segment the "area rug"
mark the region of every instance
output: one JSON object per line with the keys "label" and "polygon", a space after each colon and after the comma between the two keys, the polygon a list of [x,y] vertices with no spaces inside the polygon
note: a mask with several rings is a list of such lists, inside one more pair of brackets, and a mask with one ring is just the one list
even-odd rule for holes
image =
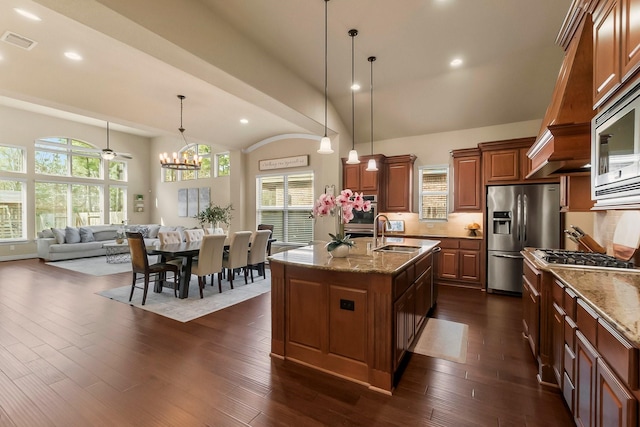
{"label": "area rug", "polygon": [[[106,256],[99,256],[97,257],[83,258],[48,262],[45,264],[52,266],[78,272],[96,276],[101,276],[126,272],[131,272],[131,262],[121,263],[115,263],[111,264],[106,262]],[[155,258],[150,262],[155,262]]]}
{"label": "area rug", "polygon": [[468,335],[468,325],[450,321],[433,318],[429,318],[425,326],[412,351],[416,353],[432,357],[448,360],[459,363],[466,363]]}
{"label": "area rug", "polygon": [[175,298],[173,289],[166,288],[160,293],[153,292],[153,284],[150,284],[145,305],[141,305],[143,290],[136,288],[131,302],[129,302],[131,287],[128,276],[128,285],[99,292],[97,294],[113,300],[145,310],[182,322],[186,322],[239,303],[271,291],[271,283],[269,271],[267,269],[266,280],[261,276],[254,275],[254,282],[245,285],[242,278],[234,279],[234,289],[230,289],[229,281],[222,279],[222,293],[218,292],[217,276],[214,286],[211,286],[209,278],[203,293],[205,298],[200,299],[197,277],[193,275],[190,283],[188,299]]}

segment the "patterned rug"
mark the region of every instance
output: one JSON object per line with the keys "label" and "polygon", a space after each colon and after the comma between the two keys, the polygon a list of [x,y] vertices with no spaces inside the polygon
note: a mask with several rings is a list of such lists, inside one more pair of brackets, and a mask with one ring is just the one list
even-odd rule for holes
{"label": "patterned rug", "polygon": [[433,318],[429,318],[425,326],[412,351],[419,354],[448,360],[459,363],[466,363],[468,336],[468,325],[450,321]]}
{"label": "patterned rug", "polygon": [[[100,276],[127,272],[131,271],[131,262],[121,263],[117,263],[111,264],[106,262],[106,256],[97,256],[99,257],[82,258],[67,260],[46,262],[47,265],[96,276]],[[155,262],[155,256],[154,259],[150,262]]]}

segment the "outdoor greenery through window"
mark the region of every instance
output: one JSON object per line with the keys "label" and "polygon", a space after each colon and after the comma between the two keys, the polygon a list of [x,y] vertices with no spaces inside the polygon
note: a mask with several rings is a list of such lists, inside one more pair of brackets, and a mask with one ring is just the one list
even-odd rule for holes
{"label": "outdoor greenery through window", "polygon": [[[63,228],[67,226],[82,226],[109,223],[120,224],[126,217],[126,205],[127,189],[126,185],[108,186],[108,181],[127,182],[127,163],[119,160],[106,161],[102,159],[94,146],[88,143],[71,138],[55,137],[36,140],[34,166],[37,177],[34,187],[35,197],[35,227],[37,231],[49,228]],[[107,208],[108,214],[104,215]]]}
{"label": "outdoor greenery through window", "polygon": [[9,241],[22,240],[26,239],[26,182],[22,179],[14,179],[15,174],[25,174],[25,166],[26,150],[23,148],[4,145],[0,147],[0,171],[5,177],[0,179],[0,241]]}
{"label": "outdoor greenery through window", "polygon": [[420,206],[419,211],[419,220],[428,220],[447,221],[449,197],[448,184],[448,165],[443,166],[430,166],[419,168],[419,175],[420,193],[419,202]]}
{"label": "outdoor greenery through window", "polygon": [[24,148],[19,147],[5,146],[0,146],[0,171],[5,172],[25,173],[25,152]]}
{"label": "outdoor greenery through window", "polygon": [[313,221],[309,219],[309,214],[313,207],[314,200],[313,191],[313,172],[307,173],[298,173],[279,175],[261,176],[257,177],[257,199],[256,203],[257,209],[257,224],[268,224],[274,226],[273,237],[282,242],[306,244],[313,240]]}
{"label": "outdoor greenery through window", "polygon": [[229,153],[220,153],[216,155],[216,166],[217,176],[228,176],[230,173],[230,158]]}

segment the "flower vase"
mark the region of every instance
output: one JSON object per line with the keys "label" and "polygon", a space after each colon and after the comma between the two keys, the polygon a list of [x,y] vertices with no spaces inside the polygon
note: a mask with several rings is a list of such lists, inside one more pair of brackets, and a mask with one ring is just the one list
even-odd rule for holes
{"label": "flower vase", "polygon": [[350,247],[346,245],[338,245],[334,250],[329,252],[332,258],[343,258],[348,256]]}

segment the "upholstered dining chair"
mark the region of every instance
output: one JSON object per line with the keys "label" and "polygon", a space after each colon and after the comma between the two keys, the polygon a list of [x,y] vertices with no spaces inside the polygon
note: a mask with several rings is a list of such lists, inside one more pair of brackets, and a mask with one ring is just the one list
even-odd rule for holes
{"label": "upholstered dining chair", "polygon": [[185,241],[188,243],[197,241],[201,241],[205,235],[205,231],[203,229],[199,228],[200,229],[188,229],[184,230],[185,236]]}
{"label": "upholstered dining chair", "polygon": [[[158,279],[163,283],[171,283],[166,280],[166,273],[170,272],[173,273],[173,280],[172,287],[174,290],[174,294],[177,298],[179,273],[180,270],[178,266],[170,263],[161,263],[149,264],[144,240],[142,234],[138,232],[126,232],[131,257],[132,269],[132,286],[129,300],[131,302],[136,285],[139,279],[144,279],[142,305],[145,305],[150,280],[151,276],[159,275]],[[137,277],[141,273],[143,277]]]}
{"label": "upholstered dining chair", "polygon": [[244,271],[245,284],[247,284],[247,266],[249,242],[252,234],[252,231],[240,231],[231,234],[229,242],[229,248],[228,252],[225,252],[223,259],[223,267],[228,270],[230,286],[233,290],[233,280],[235,276],[235,270],[242,268]]}
{"label": "upholstered dining chair", "polygon": [[271,230],[258,230],[253,233],[250,242],[250,247],[248,255],[247,267],[250,273],[252,283],[254,282],[253,271],[255,269],[266,279],[265,263],[266,259],[268,242],[271,235]]}
{"label": "upholstered dining chair", "polygon": [[180,232],[178,231],[166,231],[162,232],[159,232],[158,235],[159,240],[161,245],[181,243],[182,241],[182,236]]}
{"label": "upholstered dining chair", "polygon": [[203,237],[197,259],[194,259],[192,266],[191,273],[197,275],[200,292],[200,297],[203,298],[203,291],[206,281],[205,279],[207,275],[211,275],[211,280],[212,286],[214,281],[213,274],[218,273],[219,292],[221,293],[222,265],[224,247],[226,236],[223,234],[219,235],[207,235]]}
{"label": "upholstered dining chair", "polygon": [[[269,240],[273,235],[274,225],[264,224],[259,224],[257,228],[257,230],[270,230]],[[267,247],[267,251],[266,251],[269,256],[271,255],[271,245],[272,241],[268,240]]]}

